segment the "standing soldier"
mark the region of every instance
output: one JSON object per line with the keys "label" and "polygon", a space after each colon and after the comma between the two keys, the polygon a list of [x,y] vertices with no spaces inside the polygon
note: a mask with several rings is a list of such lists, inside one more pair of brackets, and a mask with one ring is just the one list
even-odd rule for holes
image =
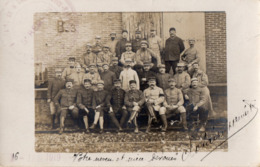
{"label": "standing soldier", "polygon": [[98,53],[102,51],[103,46],[101,40],[101,36],[96,36],[95,39],[95,44],[93,45],[92,52],[97,55],[98,55]]}
{"label": "standing soldier", "polygon": [[74,83],[74,86],[72,86],[76,89],[79,89],[83,83],[83,79],[85,74],[86,73],[82,72],[82,69],[79,63],[77,63],[75,67],[76,68],[76,72],[73,72],[69,77],[69,78],[73,79]]}
{"label": "standing soldier", "polygon": [[176,80],[176,87],[182,91],[183,93],[189,89],[190,85],[190,75],[186,72],[184,71],[185,65],[184,63],[178,63],[177,66],[177,72],[174,76],[175,82]]}
{"label": "standing soldier", "polygon": [[65,119],[69,111],[74,119],[74,124],[75,126],[78,122],[78,108],[76,107],[76,103],[77,89],[76,91],[73,87],[73,80],[71,79],[67,79],[66,82],[66,88],[59,91],[57,95],[56,95],[54,99],[55,105],[59,108],[61,112],[60,117],[60,129],[59,134],[62,134],[64,130],[65,126],[64,125]]}
{"label": "standing soldier", "polygon": [[155,111],[159,112],[159,114],[162,120],[163,124],[163,126],[162,131],[166,131],[167,126],[167,122],[165,112],[165,110],[162,110],[161,107],[164,101],[164,93],[162,89],[156,86],[156,78],[154,77],[150,77],[149,80],[148,85],[149,83],[149,88],[145,89],[144,91],[144,95],[146,103],[146,107],[148,111],[148,126],[146,130],[146,132],[150,132],[151,125],[152,121],[157,122]]}
{"label": "standing soldier", "polygon": [[110,51],[112,54],[114,58],[116,55],[116,45],[118,41],[117,41],[116,37],[116,33],[115,32],[111,32],[113,33],[110,33],[110,37],[111,39],[108,43],[109,49],[110,47]]}
{"label": "standing soldier", "polygon": [[143,72],[139,75],[140,83],[140,90],[144,91],[146,89],[149,87],[148,80],[151,77],[156,77],[156,73],[150,70],[152,65],[152,63],[148,62],[144,62]]}
{"label": "standing soldier", "polygon": [[132,52],[132,45],[129,41],[127,44],[126,42],[126,52],[122,53],[122,55],[120,61],[124,66],[125,64],[125,60],[130,58],[132,61],[132,65],[131,63],[132,68],[136,63],[135,58],[135,54],[136,53]]}
{"label": "standing soldier", "polygon": [[135,33],[135,38],[132,42],[132,48],[133,52],[135,52],[136,54],[137,50],[139,50],[141,47],[141,31],[137,30]]}
{"label": "standing soldier", "polygon": [[79,115],[84,118],[83,119],[85,126],[85,133],[89,133],[89,128],[88,119],[89,115],[94,113],[94,110],[92,104],[93,100],[94,92],[91,88],[91,80],[87,79],[86,79],[84,81],[84,87],[78,90],[77,97],[77,106],[78,106],[80,110],[79,111]]}
{"label": "standing soldier", "polygon": [[97,81],[101,80],[100,76],[98,72],[96,72],[96,65],[92,63],[92,64],[89,65],[89,73],[84,74],[83,80],[88,79],[90,79],[92,83],[92,89],[96,90],[94,89],[96,89],[95,84],[96,86]]}
{"label": "standing soldier", "polygon": [[76,71],[75,66],[76,62],[75,64],[75,57],[69,57],[68,62],[68,67],[65,68],[62,73],[62,78],[65,79],[69,76],[74,72]]}
{"label": "standing soldier", "polygon": [[158,86],[164,90],[167,90],[165,89],[169,88],[169,86],[168,81],[170,77],[171,79],[171,74],[167,73],[165,73],[165,66],[164,64],[160,64],[158,67],[159,69],[159,73],[157,73],[156,77],[158,85]]}
{"label": "standing soldier", "polygon": [[62,70],[60,69],[55,69],[55,75],[56,75],[54,79],[49,81],[48,85],[47,100],[48,98],[47,102],[50,103],[50,110],[52,118],[52,129],[56,128],[55,127],[55,120],[56,114],[58,117],[58,112],[54,103],[54,98],[58,93],[60,90],[64,88],[65,84],[65,80],[61,78]]}
{"label": "standing soldier", "polygon": [[90,128],[91,129],[95,129],[98,121],[99,121],[100,131],[100,133],[103,133],[104,131],[104,126],[103,128],[104,122],[104,112],[109,110],[107,106],[111,103],[109,102],[110,98],[110,93],[105,90],[104,89],[104,81],[101,80],[97,82],[97,88],[98,90],[94,93],[93,108],[94,109],[96,110],[94,118],[94,121]]}
{"label": "standing soldier", "polygon": [[166,40],[165,47],[165,55],[164,59],[166,67],[166,73],[170,73],[169,72],[172,66],[173,73],[176,74],[176,68],[178,61],[179,63],[181,53],[183,52],[185,48],[182,39],[176,36],[176,29],[172,27],[172,28],[169,29],[170,37]]}
{"label": "standing soldier", "polygon": [[126,51],[126,47],[125,45],[127,42],[128,31],[127,30],[123,30],[122,33],[122,39],[117,42],[116,49],[116,55],[120,61],[122,53]]}
{"label": "standing soldier", "polygon": [[122,67],[118,66],[118,57],[112,57],[112,61],[111,64],[112,64],[109,68],[109,70],[115,73],[116,74],[116,78],[118,79],[120,75],[120,74],[123,69]]}
{"label": "standing soldier", "polygon": [[150,31],[150,36],[148,40],[148,43],[149,47],[154,53],[160,57],[161,60],[160,52],[162,51],[162,41],[160,37],[156,35],[156,31],[153,27]]}
{"label": "standing soldier", "polygon": [[[189,121],[190,119],[193,123],[199,114],[199,131],[205,131],[205,128],[208,116],[208,111],[209,107],[207,104],[207,93],[204,88],[199,88],[199,83],[197,78],[192,78],[191,82],[192,86],[185,95],[185,99],[188,100],[189,100],[189,105],[186,106],[186,110],[188,115],[189,115]],[[194,124],[191,130],[194,131],[196,127],[195,128]]]}
{"label": "standing soldier", "polygon": [[189,42],[190,48],[187,49],[182,56],[183,61],[185,62],[187,66],[187,70],[190,75],[192,75],[193,71],[193,66],[192,68],[193,63],[199,63],[200,60],[198,50],[194,47],[195,43],[195,39],[189,39]]}
{"label": "standing soldier", "polygon": [[164,108],[161,110],[166,110],[166,116],[169,117],[173,114],[178,113],[180,113],[181,117],[181,121],[185,130],[189,129],[187,128],[186,115],[186,111],[184,107],[183,108],[184,101],[182,91],[175,87],[176,86],[176,82],[173,77],[168,80],[169,82],[170,88],[166,89],[165,92],[165,100],[163,104]]}
{"label": "standing soldier", "polygon": [[89,71],[88,66],[93,63],[96,64],[97,62],[96,56],[92,51],[92,46],[91,44],[87,44],[86,47],[86,53],[84,54],[83,55],[81,63],[82,67],[86,70],[87,73]]}
{"label": "standing soldier", "polygon": [[104,63],[103,66],[103,71],[104,72],[100,73],[101,80],[105,81],[104,82],[104,89],[108,91],[111,91],[111,89],[113,86],[114,80],[116,80],[116,76],[115,73],[109,70],[109,66],[108,63]]}
{"label": "standing soldier", "polygon": [[[124,105],[125,91],[121,88],[122,84],[120,79],[118,79],[114,81],[114,87],[111,91],[111,94],[109,115],[112,121],[117,127],[120,130],[118,131],[122,131],[122,127],[123,127],[126,121],[128,114]],[[118,113],[120,113],[121,117],[120,121],[120,125],[115,115]]]}
{"label": "standing soldier", "polygon": [[129,89],[129,81],[131,80],[135,80],[137,84],[137,88],[138,90],[140,89],[139,78],[135,70],[134,71],[131,67],[132,60],[130,59],[126,59],[125,63],[125,67],[121,73],[120,74],[119,78],[122,82],[122,89],[125,89],[123,90],[128,91]]}
{"label": "standing soldier", "polygon": [[112,53],[109,51],[109,47],[108,45],[104,45],[103,47],[103,51],[99,52],[97,56],[97,63],[106,63],[110,64],[111,62],[112,57]]}
{"label": "standing soldier", "polygon": [[134,132],[137,133],[139,132],[138,128],[137,119],[138,113],[140,112],[143,105],[145,101],[144,95],[143,95],[142,91],[136,89],[137,85],[136,81],[134,80],[129,80],[130,90],[126,93],[124,101],[125,103],[126,108],[127,106],[127,111],[131,113],[129,120],[128,119],[128,124],[131,124],[133,122],[135,126],[135,128]]}

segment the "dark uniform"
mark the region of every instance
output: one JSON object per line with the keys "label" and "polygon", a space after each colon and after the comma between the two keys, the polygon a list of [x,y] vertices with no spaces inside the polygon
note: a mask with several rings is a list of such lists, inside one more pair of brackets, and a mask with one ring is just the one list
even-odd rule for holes
{"label": "dark uniform", "polygon": [[168,73],[160,74],[162,73],[157,73],[156,77],[157,81],[157,85],[164,90],[167,90],[165,89],[169,88],[169,86],[168,82],[169,78],[173,77],[171,76],[172,75]]}
{"label": "dark uniform", "polygon": [[116,55],[120,61],[121,57],[122,53],[124,53],[126,50],[125,44],[128,42],[126,38],[124,38],[122,39],[117,42],[116,49]]}
{"label": "dark uniform", "polygon": [[114,66],[110,66],[109,70],[115,73],[117,79],[118,78],[119,78],[121,71],[122,73],[123,68],[117,65],[112,65]]}
{"label": "dark uniform", "polygon": [[109,70],[108,70],[106,71],[105,71],[100,74],[101,80],[105,81],[104,82],[104,89],[108,91],[110,91],[113,86],[113,83],[116,78],[116,77],[115,73]]}
{"label": "dark uniform", "polygon": [[[142,73],[139,73],[140,85],[140,90],[144,91],[146,89],[149,87],[148,82],[148,78],[152,77],[156,77],[156,73],[150,70],[148,71],[144,71],[144,69]],[[144,66],[150,66],[151,64],[150,62],[146,62],[145,61]]]}
{"label": "dark uniform", "polygon": [[141,39],[134,39],[132,42],[132,51],[136,53],[138,49],[139,50],[141,47]]}

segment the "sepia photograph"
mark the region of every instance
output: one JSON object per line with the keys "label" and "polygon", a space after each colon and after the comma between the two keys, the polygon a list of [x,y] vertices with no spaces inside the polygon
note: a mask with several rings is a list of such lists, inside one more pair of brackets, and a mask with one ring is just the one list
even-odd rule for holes
{"label": "sepia photograph", "polygon": [[214,149],[224,152],[228,151],[228,141],[223,143],[228,135],[227,106],[226,13],[222,11],[214,12],[184,12],[43,12],[34,14],[34,55],[35,89],[35,152],[71,153],[76,152],[101,153],[130,152],[181,152],[189,150],[196,152],[208,152]]}

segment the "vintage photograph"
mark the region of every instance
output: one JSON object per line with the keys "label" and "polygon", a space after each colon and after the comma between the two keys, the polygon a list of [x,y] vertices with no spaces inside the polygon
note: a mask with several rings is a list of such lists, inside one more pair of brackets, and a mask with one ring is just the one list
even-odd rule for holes
{"label": "vintage photograph", "polygon": [[228,142],[224,142],[228,135],[227,114],[227,94],[226,13],[221,11],[217,12],[208,12],[203,12],[64,12],[52,12],[34,13],[34,20],[35,114],[35,152],[48,152],[71,153],[77,152],[100,153],[131,152],[182,152],[186,150],[197,152],[208,152],[216,148],[216,151],[228,151]]}

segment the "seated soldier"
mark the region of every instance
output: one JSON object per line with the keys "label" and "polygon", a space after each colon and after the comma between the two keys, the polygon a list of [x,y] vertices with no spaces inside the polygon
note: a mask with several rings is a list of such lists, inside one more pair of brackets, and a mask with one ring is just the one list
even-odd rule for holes
{"label": "seated soldier", "polygon": [[119,78],[120,74],[123,69],[123,68],[118,65],[118,57],[112,57],[111,67],[110,65],[109,70],[115,73],[116,74],[116,78]]}
{"label": "seated soldier", "polygon": [[109,70],[109,66],[108,63],[103,63],[103,71],[104,72],[100,73],[101,80],[105,81],[104,82],[104,89],[108,91],[110,91],[113,86],[113,83],[116,78],[116,77],[115,73]]}
{"label": "seated soldier", "polygon": [[87,45],[86,43],[86,53],[84,53],[81,59],[81,66],[86,70],[84,71],[89,72],[89,65],[92,63],[96,64],[97,63],[96,54],[95,55],[92,51],[92,45],[88,43]]}
{"label": "seated soldier", "polygon": [[165,66],[164,64],[160,64],[159,66],[158,64],[159,72],[160,73],[157,73],[156,77],[158,85],[158,87],[163,88],[161,89],[165,90],[169,88],[168,80],[171,78],[171,74],[167,73],[165,73],[166,69],[165,70]]}
{"label": "seated soldier", "polygon": [[103,133],[104,131],[104,126],[103,128],[104,122],[104,112],[107,111],[108,111],[108,109],[107,107],[110,102],[109,103],[110,98],[109,91],[108,93],[105,89],[104,91],[104,81],[100,80],[97,83],[97,88],[98,90],[94,93],[93,108],[95,110],[96,110],[94,118],[94,121],[90,128],[91,129],[95,129],[98,121],[99,121],[100,131],[100,133]]}
{"label": "seated soldier", "polygon": [[97,63],[102,63],[100,64],[107,63],[110,65],[111,61],[113,55],[112,54],[109,50],[109,46],[108,45],[104,45],[103,47],[103,51],[98,53],[97,58]]}
{"label": "seated soldier", "polygon": [[148,82],[149,86],[148,88],[144,90],[144,95],[146,103],[146,107],[148,111],[148,126],[146,132],[150,132],[151,125],[152,121],[157,122],[155,111],[159,112],[159,114],[163,122],[163,126],[162,131],[166,131],[167,123],[166,117],[165,114],[165,110],[161,110],[162,103],[164,102],[164,93],[162,89],[156,86],[156,79],[155,77],[151,77]]}
{"label": "seated soldier", "polygon": [[73,80],[71,79],[67,79],[66,82],[66,88],[59,91],[57,95],[55,96],[54,100],[55,104],[59,109],[61,111],[60,118],[60,129],[59,134],[62,134],[64,130],[65,126],[64,124],[66,116],[70,112],[72,116],[74,119],[74,124],[76,125],[78,122],[78,109],[76,106],[76,102],[77,90],[73,88]]}
{"label": "seated soldier", "polygon": [[83,80],[87,79],[91,80],[92,84],[92,89],[96,89],[96,86],[94,85],[97,81],[101,80],[100,76],[98,72],[96,72],[96,64],[93,63],[89,65],[89,73],[87,73],[83,76]]}
{"label": "seated soldier", "polygon": [[93,100],[94,92],[91,88],[91,80],[87,79],[85,79],[84,82],[84,87],[82,87],[78,90],[77,97],[77,104],[80,110],[79,111],[79,115],[83,117],[83,119],[85,126],[85,133],[89,133],[88,117],[90,113],[90,112],[94,113],[94,110],[92,104]]}
{"label": "seated soldier", "polygon": [[150,70],[152,66],[152,63],[148,62],[144,62],[143,73],[142,72],[139,76],[140,80],[140,90],[144,91],[146,89],[149,87],[148,83],[148,79],[151,77],[155,77],[156,75],[156,73]]}
{"label": "seated soldier", "polygon": [[75,57],[69,57],[68,62],[68,67],[65,68],[62,73],[62,78],[64,79],[68,79],[66,78],[72,74],[72,73],[76,71],[75,66],[76,62],[74,61],[76,60]]}
{"label": "seated soldier", "polygon": [[129,42],[128,42],[125,44],[126,48],[126,52],[122,53],[122,55],[120,61],[124,66],[125,64],[125,60],[127,59],[131,59],[132,61],[131,67],[133,67],[136,63],[135,57],[135,53],[133,52],[132,51],[132,44]]}
{"label": "seated soldier", "polygon": [[176,87],[182,91],[184,95],[185,91],[187,91],[189,89],[190,85],[190,76],[185,70],[184,72],[185,64],[183,63],[177,63],[177,72],[174,76],[174,78],[176,82]]}
{"label": "seated soldier", "polygon": [[165,92],[165,100],[163,104],[163,106],[164,106],[162,110],[166,110],[166,116],[169,117],[173,115],[171,114],[180,113],[181,115],[181,121],[183,124],[184,129],[187,130],[188,128],[187,129],[186,115],[186,111],[184,107],[183,108],[184,99],[183,101],[183,96],[182,91],[175,87],[176,83],[177,82],[173,79],[175,78],[171,78],[167,81],[169,81],[170,88],[166,89]]}
{"label": "seated soldier", "polygon": [[131,113],[129,120],[128,119],[128,124],[131,124],[133,120],[135,127],[135,128],[134,132],[137,133],[139,132],[138,128],[137,119],[138,114],[141,110],[143,103],[144,105],[145,100],[144,96],[142,92],[142,91],[136,89],[137,85],[136,81],[135,80],[131,80],[130,82],[129,80],[130,90],[126,93],[125,97],[124,102],[125,100],[125,106],[127,107],[127,111]]}
{"label": "seated soldier", "polygon": [[[193,123],[195,122],[194,118],[197,118],[198,114],[199,116],[199,131],[205,131],[205,128],[208,116],[208,109],[209,109],[207,105],[207,93],[205,90],[205,89],[199,87],[199,83],[197,78],[192,78],[191,80],[192,88],[190,88],[184,96],[186,100],[189,100],[189,104],[186,106],[186,110],[188,115],[188,119]],[[194,131],[196,127],[195,128],[194,124],[191,130]]]}

